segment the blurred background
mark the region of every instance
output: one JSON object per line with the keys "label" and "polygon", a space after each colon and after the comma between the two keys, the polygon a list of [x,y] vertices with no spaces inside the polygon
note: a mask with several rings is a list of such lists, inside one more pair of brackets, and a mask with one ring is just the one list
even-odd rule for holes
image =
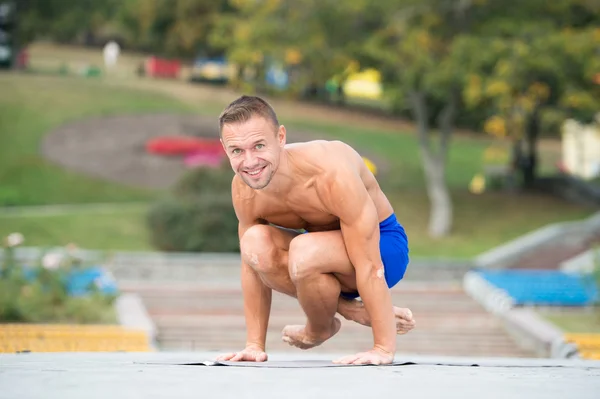
{"label": "blurred background", "polygon": [[[218,114],[241,93],[267,97],[288,129],[290,141],[339,138],[357,148],[387,194],[410,238],[411,262],[406,279],[393,289],[395,305],[412,308],[418,327],[398,340],[398,351],[423,354],[600,358],[599,270],[596,249],[600,240],[600,27],[600,4],[595,0],[383,0],[379,1],[289,0],[0,0],[0,238],[0,352],[57,351],[237,350],[245,341],[239,274],[237,223],[229,195],[232,173],[218,141]],[[283,325],[302,322],[304,316],[295,300],[275,295],[267,349],[293,352],[278,338]],[[372,344],[370,329],[345,321],[341,334],[314,351],[355,351]]]}

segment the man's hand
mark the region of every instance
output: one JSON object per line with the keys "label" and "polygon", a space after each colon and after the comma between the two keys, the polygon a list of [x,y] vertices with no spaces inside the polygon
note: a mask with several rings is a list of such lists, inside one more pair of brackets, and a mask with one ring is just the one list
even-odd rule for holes
{"label": "man's hand", "polygon": [[242,351],[235,353],[231,353],[219,356],[216,360],[219,361],[241,361],[262,362],[267,361],[268,357],[265,351],[261,348],[253,346],[248,346]]}
{"label": "man's hand", "polygon": [[375,365],[380,365],[391,364],[394,359],[394,354],[386,351],[382,349],[376,347],[368,352],[362,352],[357,354],[344,357],[336,360],[332,363],[341,364],[368,365],[368,364]]}

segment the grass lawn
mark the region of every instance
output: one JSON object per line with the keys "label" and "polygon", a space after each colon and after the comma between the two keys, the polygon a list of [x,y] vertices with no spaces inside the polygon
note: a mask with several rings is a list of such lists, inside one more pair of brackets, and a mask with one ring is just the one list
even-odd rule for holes
{"label": "grass lawn", "polygon": [[600,309],[597,308],[592,311],[575,311],[567,313],[542,313],[542,316],[566,332],[573,333],[600,333]]}
{"label": "grass lawn", "polygon": [[135,189],[73,173],[58,167],[44,160],[39,153],[40,140],[48,132],[66,122],[91,116],[139,113],[157,111],[187,112],[190,107],[162,95],[150,96],[142,92],[104,86],[100,80],[79,78],[10,74],[0,74],[0,205],[27,205],[123,201],[151,199],[155,194],[147,190]]}
{"label": "grass lawn", "polygon": [[151,250],[148,240],[148,232],[145,225],[146,206],[134,207],[121,207],[117,205],[114,210],[99,212],[90,211],[50,216],[12,216],[0,215],[0,238],[16,231],[21,232],[25,238],[24,246],[63,246],[72,242],[81,248],[124,250]]}
{"label": "grass lawn", "polygon": [[[66,122],[90,116],[154,112],[199,112],[215,114],[221,103],[229,94],[216,98],[215,90],[179,82],[141,80],[139,84],[144,88],[136,89],[136,78],[111,79],[104,85],[102,79],[32,75],[0,74],[0,204],[10,202],[20,205],[102,202],[150,201],[157,196],[157,192],[135,189],[70,172],[47,162],[39,154],[39,143],[44,134]],[[294,107],[288,104],[285,118],[288,129],[299,128],[317,133],[320,137],[341,139],[385,161],[390,170],[381,176],[381,184],[394,206],[409,235],[412,255],[420,257],[470,257],[546,224],[585,217],[593,211],[550,198],[527,195],[510,195],[491,193],[472,195],[467,190],[470,179],[480,171],[482,153],[489,143],[486,139],[463,136],[454,136],[450,149],[447,175],[454,202],[454,228],[451,237],[438,240],[429,239],[427,232],[429,207],[416,137],[409,131],[392,131],[388,128],[362,126],[342,120],[328,121],[326,111],[314,118],[303,108],[294,114]],[[120,249],[143,250],[148,248],[142,210],[118,210],[111,214],[83,213],[68,216],[4,218],[0,215],[0,235],[19,230],[26,235],[28,245],[61,244],[72,241],[93,249]],[[60,56],[66,59],[76,57],[77,51],[70,49]],[[88,52],[82,52],[83,58],[93,56]],[[41,53],[46,57],[52,57],[52,52]]]}

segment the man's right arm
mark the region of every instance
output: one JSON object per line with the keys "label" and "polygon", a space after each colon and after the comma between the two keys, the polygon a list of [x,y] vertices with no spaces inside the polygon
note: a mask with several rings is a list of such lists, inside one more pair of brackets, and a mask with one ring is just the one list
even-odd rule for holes
{"label": "man's right arm", "polygon": [[[241,277],[244,305],[244,311],[246,324],[247,334],[246,348],[260,349],[261,351],[265,351],[267,329],[270,315],[272,295],[272,290],[264,284],[257,272],[245,262],[242,253]],[[241,238],[247,229],[240,224],[239,233]]]}
{"label": "man's right arm", "polygon": [[[247,361],[267,361],[267,356],[265,352],[266,338],[271,306],[272,290],[265,285],[258,274],[245,260],[245,256],[242,251],[241,274],[241,281],[243,296],[247,337],[246,338],[246,348],[242,351],[221,356],[216,360]],[[234,209],[239,222],[238,229],[238,235],[241,242],[246,231],[258,223],[258,218],[254,214],[252,201],[240,197],[239,187],[234,177],[232,184],[232,196]]]}

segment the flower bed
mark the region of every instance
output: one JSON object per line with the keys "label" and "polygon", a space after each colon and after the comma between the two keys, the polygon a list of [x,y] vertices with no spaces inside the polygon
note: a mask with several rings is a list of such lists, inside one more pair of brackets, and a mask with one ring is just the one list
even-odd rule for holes
{"label": "flower bed", "polygon": [[221,142],[217,139],[208,139],[184,136],[164,136],[151,139],[146,144],[146,149],[149,153],[164,156],[182,156],[186,166],[191,167],[203,166],[218,167],[222,162],[225,157],[225,153],[222,147]]}
{"label": "flower bed", "polygon": [[15,233],[8,236],[4,241],[3,257],[0,263],[0,323],[90,323],[103,324],[116,322],[114,303],[118,294],[116,283],[110,274],[99,265],[86,262],[78,256],[77,249],[74,245],[48,251],[35,262],[27,263],[19,261],[15,255],[15,250],[23,241],[22,235]]}

